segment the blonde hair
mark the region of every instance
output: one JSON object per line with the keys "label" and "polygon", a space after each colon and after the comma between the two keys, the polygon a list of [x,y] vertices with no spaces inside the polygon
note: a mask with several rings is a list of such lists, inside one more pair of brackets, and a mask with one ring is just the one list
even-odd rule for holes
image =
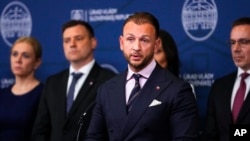
{"label": "blonde hair", "polygon": [[35,57],[36,59],[40,59],[42,56],[42,47],[38,40],[33,37],[21,37],[17,39],[12,46],[12,48],[18,43],[25,42],[29,44],[30,44],[34,51]]}

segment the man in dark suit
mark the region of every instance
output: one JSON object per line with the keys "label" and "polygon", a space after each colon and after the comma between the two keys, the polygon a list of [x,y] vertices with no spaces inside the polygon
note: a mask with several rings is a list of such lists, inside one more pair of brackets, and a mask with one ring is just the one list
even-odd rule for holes
{"label": "man in dark suit", "polygon": [[88,141],[96,140],[101,141],[105,140],[114,141],[170,141],[175,140],[182,141],[192,141],[198,138],[198,113],[196,101],[189,84],[178,78],[168,71],[165,70],[158,65],[153,58],[155,52],[159,45],[159,40],[158,36],[159,32],[159,24],[157,19],[152,14],[145,12],[139,12],[128,17],[123,26],[123,34],[120,38],[120,47],[128,63],[128,67],[127,71],[111,79],[99,87],[95,106],[88,131],[85,139]]}
{"label": "man in dark suit", "polygon": [[[203,141],[229,141],[230,137],[230,126],[241,124],[250,125],[250,98],[249,94],[250,78],[249,76],[244,79],[242,74],[249,73],[250,75],[250,17],[242,18],[235,20],[232,26],[230,37],[230,41],[232,57],[235,64],[238,70],[215,81],[211,88],[210,94],[208,100],[206,126],[204,132]],[[236,95],[241,94],[238,91],[239,87],[244,86],[245,84],[245,90],[243,93],[241,105],[240,103],[235,103],[238,96]]]}
{"label": "man in dark suit", "polygon": [[[69,69],[64,70],[48,78],[46,82],[39,106],[37,116],[33,130],[32,141],[76,141],[78,131],[79,127],[78,122],[82,114],[85,112],[87,113],[84,118],[81,135],[79,139],[80,141],[84,136],[88,126],[91,115],[91,111],[96,95],[98,86],[105,81],[115,75],[114,73],[99,66],[94,59],[94,50],[96,47],[97,42],[95,38],[93,29],[87,22],[72,20],[64,24],[62,29],[64,53],[66,58],[70,63]],[[73,73],[81,74],[71,91],[71,81],[73,85],[74,78]],[[71,99],[67,97],[71,94]]]}

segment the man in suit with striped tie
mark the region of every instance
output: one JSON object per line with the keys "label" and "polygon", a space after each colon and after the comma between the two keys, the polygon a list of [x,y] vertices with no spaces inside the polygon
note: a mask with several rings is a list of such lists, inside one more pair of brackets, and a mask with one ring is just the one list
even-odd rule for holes
{"label": "man in suit with striped tie", "polygon": [[94,109],[89,128],[86,137],[86,141],[102,141],[106,140],[113,141],[170,141],[174,140],[183,141],[193,141],[197,139],[198,133],[198,111],[196,101],[190,85],[159,66],[154,59],[154,53],[157,49],[159,45],[159,24],[157,19],[151,14],[147,12],[138,12],[128,17],[123,26],[123,35],[120,36],[120,48],[124,55],[128,63],[128,69],[124,72],[118,75],[101,85],[98,91],[96,105]]}

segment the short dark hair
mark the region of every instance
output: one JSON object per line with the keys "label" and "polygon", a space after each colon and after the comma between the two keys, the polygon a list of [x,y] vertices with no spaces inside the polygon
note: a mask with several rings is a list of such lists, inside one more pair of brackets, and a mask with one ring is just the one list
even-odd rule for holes
{"label": "short dark hair", "polygon": [[137,24],[141,24],[148,23],[152,25],[155,29],[156,33],[156,37],[159,37],[159,30],[160,28],[159,23],[156,17],[150,13],[148,12],[135,12],[135,13],[129,16],[124,22],[123,27],[129,22],[132,21]]}
{"label": "short dark hair", "polygon": [[250,17],[242,17],[240,18],[235,20],[232,25],[232,28],[239,25],[250,25]]}
{"label": "short dark hair", "polygon": [[77,25],[81,25],[85,27],[89,33],[90,37],[95,37],[95,34],[93,29],[91,25],[88,23],[84,21],[80,20],[69,20],[71,21],[67,21],[67,22],[63,24],[62,29],[62,34],[67,28],[72,27]]}

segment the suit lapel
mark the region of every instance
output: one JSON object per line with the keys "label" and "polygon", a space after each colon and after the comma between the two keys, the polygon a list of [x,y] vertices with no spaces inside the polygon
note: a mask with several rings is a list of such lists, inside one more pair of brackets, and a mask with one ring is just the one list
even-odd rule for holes
{"label": "suit lapel", "polygon": [[221,107],[222,111],[223,109],[222,113],[227,113],[225,117],[225,121],[228,121],[230,125],[231,123],[232,125],[233,121],[231,106],[231,99],[234,85],[236,76],[236,73],[233,73],[229,78],[225,84],[224,87],[220,88],[223,89],[228,88],[222,96],[220,101],[221,103],[220,105],[225,107]]}
{"label": "suit lapel", "polygon": [[61,119],[65,120],[66,118],[66,95],[68,79],[69,70],[67,70],[63,72],[61,77],[60,77],[58,81],[57,79],[58,84],[57,84],[55,89],[56,91],[54,92],[55,96],[54,98],[58,100],[56,101],[59,103],[54,103],[54,105],[58,108],[55,108],[59,111],[56,113],[58,113],[60,117],[64,117]]}
{"label": "suit lapel", "polygon": [[[123,127],[124,123],[125,120],[127,116],[126,105],[125,94],[125,90],[126,78],[127,72],[125,72],[121,74],[121,77],[118,77],[113,81],[111,86],[109,87],[113,88],[110,93],[112,93],[113,94],[108,96],[111,96],[108,98],[110,106],[109,105],[110,109],[109,110],[113,113],[116,120],[118,120],[114,122],[121,124],[117,127]],[[122,119],[124,120],[121,120]]]}
{"label": "suit lapel", "polygon": [[161,94],[162,90],[164,90],[171,82],[171,80],[166,80],[165,78],[166,73],[165,70],[161,69],[158,65],[154,70],[142,89],[140,94],[135,102],[136,102],[133,109],[130,112],[127,116],[126,120],[125,120],[123,128],[122,137],[126,137],[130,132],[136,125],[136,124],[141,118],[149,106],[152,101],[160,94]]}
{"label": "suit lapel", "polygon": [[243,104],[238,117],[237,122],[240,123],[241,123],[241,120],[243,120],[250,110],[250,95],[249,97],[250,93],[249,91],[248,94]]}
{"label": "suit lapel", "polygon": [[231,99],[234,85],[237,73],[237,72],[234,73],[232,73],[227,79],[222,82],[223,87],[221,87],[215,90],[216,92],[213,94],[219,94],[217,95],[221,97],[214,96],[218,98],[215,99],[216,102],[218,99],[219,107],[220,105],[219,112],[221,113],[225,113],[224,119],[226,120],[223,120],[229,124],[232,124],[233,122],[232,112],[231,107]]}
{"label": "suit lapel", "polygon": [[100,68],[95,62],[95,64],[89,74],[84,83],[79,91],[77,96],[73,104],[71,109],[70,110],[68,117],[68,121],[70,119],[73,114],[74,116],[74,112],[76,112],[78,107],[82,102],[83,101],[88,101],[90,99],[94,99],[95,97],[91,95],[88,94],[92,87],[95,85],[98,74],[98,72],[100,69]]}
{"label": "suit lapel", "polygon": [[96,78],[93,76],[96,76],[96,70],[95,72],[91,72],[85,81],[80,90],[78,93],[78,94],[73,104],[69,114],[69,118],[77,109],[77,108],[82,101],[85,101],[90,98],[93,98],[93,96],[88,95],[88,91],[90,91],[90,89],[94,86],[96,82]]}

